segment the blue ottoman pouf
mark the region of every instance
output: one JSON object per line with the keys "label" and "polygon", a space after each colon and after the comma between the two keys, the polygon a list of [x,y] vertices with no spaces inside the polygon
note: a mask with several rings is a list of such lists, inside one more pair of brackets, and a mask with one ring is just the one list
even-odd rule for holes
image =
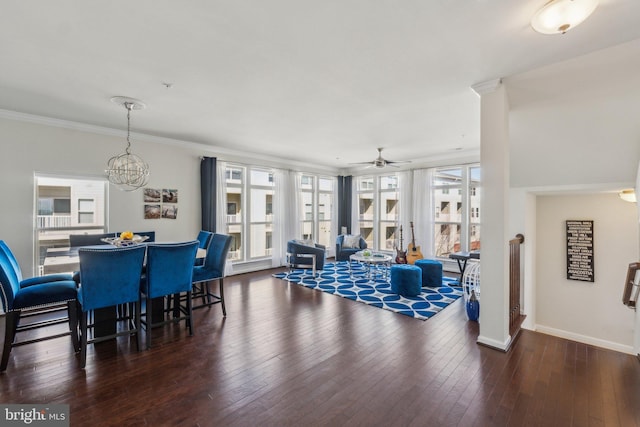
{"label": "blue ottoman pouf", "polygon": [[391,266],[391,280],[390,278],[392,292],[407,297],[419,295],[421,291],[422,277],[422,271],[420,268],[413,265],[405,264],[396,264]]}
{"label": "blue ottoman pouf", "polygon": [[425,259],[415,260],[415,265],[421,269],[422,273],[422,286],[429,287],[438,287],[442,286],[443,280],[443,268],[442,263],[436,260]]}

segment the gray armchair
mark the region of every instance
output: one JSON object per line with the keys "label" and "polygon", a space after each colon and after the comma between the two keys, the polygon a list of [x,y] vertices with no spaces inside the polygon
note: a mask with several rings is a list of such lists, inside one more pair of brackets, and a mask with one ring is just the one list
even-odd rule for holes
{"label": "gray armchair", "polygon": [[302,268],[312,268],[314,263],[317,270],[322,270],[324,266],[326,254],[326,247],[319,244],[309,245],[296,240],[290,240],[287,244],[287,255],[289,267]]}
{"label": "gray armchair", "polygon": [[344,247],[344,241],[345,235],[338,235],[336,243],[336,252],[335,257],[336,261],[349,261],[349,257],[357,252],[358,252],[367,248],[367,244],[363,237],[360,236],[359,241],[357,247]]}

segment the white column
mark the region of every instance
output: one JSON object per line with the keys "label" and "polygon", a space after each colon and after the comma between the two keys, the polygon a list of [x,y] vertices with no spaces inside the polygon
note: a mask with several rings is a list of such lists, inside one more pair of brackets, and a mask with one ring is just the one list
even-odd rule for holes
{"label": "white column", "polygon": [[[640,310],[637,306],[635,309],[634,342],[634,350],[636,354],[640,357]],[[636,185],[635,190],[636,196],[636,200],[638,211],[638,217],[640,223],[640,162],[639,164],[636,177]],[[640,302],[635,303],[640,305]]]}
{"label": "white column", "polygon": [[481,203],[482,232],[481,245],[481,272],[480,331],[478,343],[503,350],[508,349],[511,338],[509,334],[509,276],[508,271],[509,249],[508,241],[509,215],[509,166],[508,103],[506,91],[500,79],[471,86],[481,99],[480,120],[482,190]]}

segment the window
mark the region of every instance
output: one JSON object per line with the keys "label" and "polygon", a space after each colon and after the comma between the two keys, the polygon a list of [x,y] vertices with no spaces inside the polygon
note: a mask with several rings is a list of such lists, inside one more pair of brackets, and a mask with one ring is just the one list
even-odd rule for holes
{"label": "window", "polygon": [[78,222],[81,224],[93,224],[94,220],[94,216],[95,204],[93,199],[78,199]]}
{"label": "window", "polygon": [[231,181],[232,182],[238,183],[242,181],[243,170],[240,168],[227,168],[226,172],[225,173],[227,181],[227,182]]}
{"label": "window", "polygon": [[227,220],[228,232],[232,237],[232,241],[229,258],[234,261],[245,261],[264,258],[271,256],[272,246],[273,212],[273,199],[274,187],[273,174],[270,170],[233,165],[229,165],[225,171],[227,194]]}
{"label": "window", "polygon": [[303,239],[310,239],[331,249],[334,243],[331,241],[332,219],[332,214],[334,199],[334,190],[335,178],[318,176],[307,174],[300,175],[301,231]]}
{"label": "window", "polygon": [[399,217],[399,193],[398,178],[395,174],[372,177],[362,177],[358,178],[356,190],[358,195],[359,223],[360,233],[370,248],[380,250],[392,250],[396,239],[397,224]]}
{"label": "window", "polygon": [[251,169],[249,186],[250,192],[249,208],[251,213],[250,218],[250,241],[249,243],[251,259],[270,256],[272,247],[267,236],[271,234],[273,226],[272,201],[274,189],[273,173],[266,170]]}
{"label": "window", "polygon": [[333,248],[336,242],[332,242],[331,235],[333,217],[332,217],[334,202],[334,185],[336,181],[335,178],[323,177],[318,177],[318,209],[317,207],[318,217],[317,223],[318,231],[318,243],[324,245],[328,248]]}
{"label": "window", "polygon": [[[480,168],[474,164],[470,166],[462,166],[439,168],[435,171],[432,183],[432,191],[434,202],[434,254],[438,257],[446,257],[453,252],[480,249],[480,220],[479,216],[480,192]],[[455,211],[451,210],[455,206]]]}
{"label": "window", "polygon": [[37,270],[44,274],[60,272],[55,265],[48,265],[46,261],[46,254],[48,250],[60,247],[69,247],[69,234],[101,234],[107,231],[106,216],[106,180],[75,178],[61,178],[41,175],[36,177],[35,182],[36,189],[35,224],[36,248],[38,255],[36,262]]}
{"label": "window", "polygon": [[243,238],[244,234],[243,213],[243,209],[244,203],[243,199],[244,176],[244,168],[236,167],[227,167],[225,174],[226,178],[226,182],[227,216],[226,220],[229,234],[232,238],[229,254],[229,259],[236,261],[244,259],[243,250]]}
{"label": "window", "polygon": [[469,204],[473,214],[471,215],[469,227],[469,240],[468,250],[480,250],[480,190],[481,178],[480,176],[481,170],[479,166],[469,167],[469,185],[470,191]]}

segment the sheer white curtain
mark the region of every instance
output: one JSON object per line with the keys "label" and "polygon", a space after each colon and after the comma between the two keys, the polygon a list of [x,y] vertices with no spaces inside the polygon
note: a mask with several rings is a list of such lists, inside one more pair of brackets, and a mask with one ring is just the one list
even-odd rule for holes
{"label": "sheer white curtain", "polygon": [[327,256],[335,256],[335,246],[337,239],[337,237],[340,233],[338,222],[339,213],[338,206],[338,181],[337,177],[332,180],[332,200],[331,223],[331,228],[330,241],[332,244],[327,247]]}
{"label": "sheer white curtain", "polygon": [[358,235],[360,232],[360,227],[359,196],[357,191],[358,189],[358,179],[360,178],[354,176],[352,179],[352,199],[351,222],[351,235]]}
{"label": "sheer white curtain", "polygon": [[[217,210],[216,219],[216,233],[227,234],[229,233],[227,221],[227,196],[226,175],[227,163],[219,161],[217,163],[217,174],[216,178],[217,182],[216,201]],[[233,266],[231,260],[227,259],[225,266],[225,276],[233,273]]]}
{"label": "sheer white curtain", "polygon": [[296,172],[284,170],[274,170],[274,194],[273,198],[274,214],[272,237],[273,246],[272,253],[272,266],[275,267],[281,266],[286,264],[286,245],[288,240],[300,237],[299,204],[300,192],[298,175]]}
{"label": "sheer white curtain", "polygon": [[[403,171],[398,173],[399,199],[399,212],[398,225],[402,227],[403,240],[402,249],[406,251],[406,249],[411,237],[410,230],[410,225],[411,221],[414,221],[416,214],[413,204],[413,171]],[[396,237],[399,239],[400,235],[399,230]],[[397,244],[400,249],[400,242],[398,240]]]}
{"label": "sheer white curtain", "polygon": [[432,180],[434,169],[421,169],[413,171],[413,200],[414,224],[416,244],[420,246],[424,258],[433,258],[434,236],[433,202],[432,191]]}

